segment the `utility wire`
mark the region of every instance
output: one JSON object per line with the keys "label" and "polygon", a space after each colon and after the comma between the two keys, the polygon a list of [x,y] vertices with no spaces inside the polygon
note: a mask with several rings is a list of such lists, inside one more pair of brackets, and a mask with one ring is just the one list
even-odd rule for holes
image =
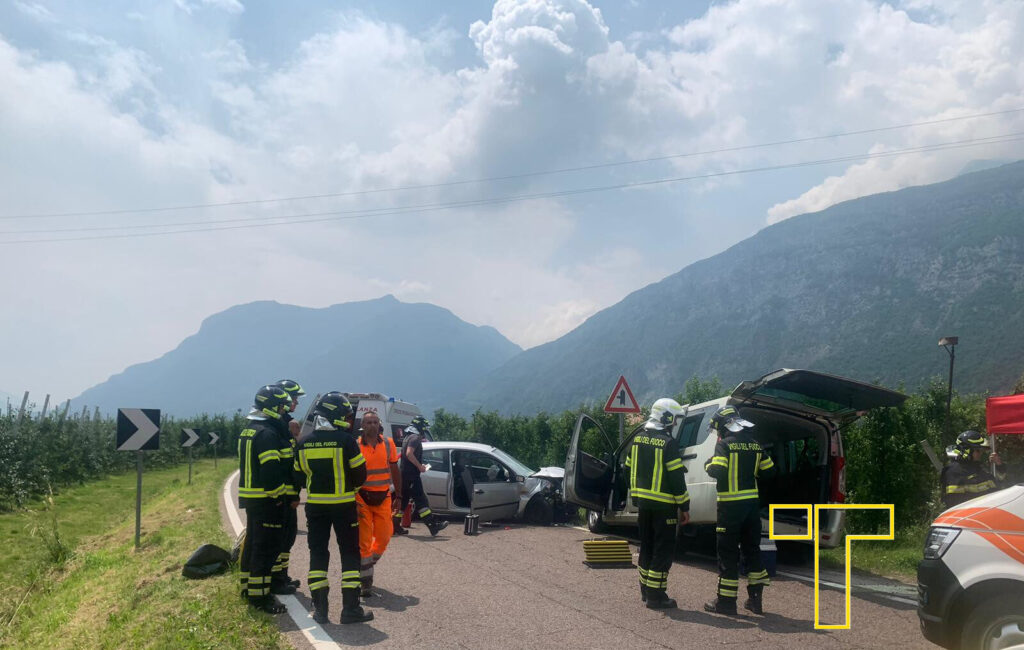
{"label": "utility wire", "polygon": [[[466,201],[346,211],[338,211],[228,220],[227,223],[244,222],[240,225],[227,225],[204,228],[77,237],[0,241],[0,245],[7,245],[146,237],[255,228],[368,218],[445,210],[570,196],[625,189],[629,189],[696,180],[844,162],[860,161],[926,152],[941,151],[1024,140],[1024,131],[983,138],[935,144],[905,149],[854,155],[695,175],[538,193],[486,198]],[[178,228],[180,224],[155,224],[147,226],[122,226],[70,229],[77,232],[116,229],[121,230],[145,227]],[[63,231],[21,231],[0,233],[9,235],[55,233]],[[275,221],[272,223],[251,223],[255,221]]]}
{"label": "utility wire", "polygon": [[527,178],[608,168],[741,151],[875,133],[1024,112],[1024,107],[1011,109],[910,123],[814,136],[693,152],[548,170],[436,183],[399,186],[342,192],[210,203],[125,209],[6,215],[0,215],[0,220],[95,216],[150,213],[261,204],[305,200],[359,196],[373,194],[438,188]]}

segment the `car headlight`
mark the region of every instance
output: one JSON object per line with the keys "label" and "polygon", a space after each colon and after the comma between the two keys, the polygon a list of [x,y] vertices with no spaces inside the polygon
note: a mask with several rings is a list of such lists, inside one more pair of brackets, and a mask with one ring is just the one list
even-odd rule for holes
{"label": "car headlight", "polygon": [[941,558],[960,533],[960,529],[944,527],[932,527],[926,539],[923,555],[925,559],[936,559]]}

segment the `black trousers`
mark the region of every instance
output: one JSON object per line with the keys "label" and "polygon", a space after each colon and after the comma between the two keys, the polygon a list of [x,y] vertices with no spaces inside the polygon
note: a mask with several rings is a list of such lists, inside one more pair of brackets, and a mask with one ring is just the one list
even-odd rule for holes
{"label": "black trousers", "polygon": [[653,594],[655,598],[664,594],[668,583],[668,574],[674,557],[678,516],[677,509],[657,509],[639,508],[638,519],[640,542],[638,565],[640,584],[646,588],[649,597]]}
{"label": "black trousers", "polygon": [[281,547],[272,570],[272,581],[277,582],[283,582],[288,574],[290,559],[290,551],[293,546],[297,536],[297,509],[286,502],[282,510],[282,532],[280,537]]}
{"label": "black trousers", "polygon": [[329,543],[331,530],[334,530],[341,558],[342,580],[341,589],[359,589],[361,585],[360,580],[360,562],[358,516],[355,502],[353,503],[330,505],[306,504],[305,508],[307,528],[307,537],[310,555],[308,581],[311,592],[328,587],[327,571],[329,567],[330,557]]}
{"label": "black trousers", "polygon": [[240,572],[242,587],[249,599],[257,601],[269,595],[272,570],[279,552],[282,527],[282,511],[280,506],[273,503],[268,498],[263,502],[246,505],[246,536],[240,554]]}
{"label": "black trousers", "polygon": [[431,511],[429,507],[428,499],[423,487],[421,476],[418,473],[414,475],[402,474],[403,485],[402,492],[401,510],[403,513],[410,500],[414,501],[419,519],[424,520],[431,515]]}
{"label": "black trousers", "polygon": [[737,599],[739,583],[739,562],[741,551],[746,563],[748,583],[748,594],[759,594],[770,581],[762,563],[760,554],[761,524],[759,500],[757,498],[730,502],[719,502],[717,512],[717,552],[719,568],[718,599]]}

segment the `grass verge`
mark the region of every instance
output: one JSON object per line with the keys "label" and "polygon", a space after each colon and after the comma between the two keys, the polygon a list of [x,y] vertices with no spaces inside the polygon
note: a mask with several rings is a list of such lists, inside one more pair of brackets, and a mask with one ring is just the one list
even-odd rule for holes
{"label": "grass verge", "polygon": [[[860,570],[912,582],[916,580],[917,566],[923,555],[923,545],[928,529],[927,524],[898,530],[893,541],[854,541],[851,546],[853,569]],[[838,548],[821,550],[820,558],[821,566],[831,568],[842,569],[845,565],[845,544]]]}
{"label": "grass verge", "polygon": [[218,502],[224,480],[233,468],[226,462],[214,471],[212,460],[195,463],[192,485],[186,485],[187,469],[182,467],[145,473],[141,549],[134,550],[134,472],[71,489],[27,511],[0,516],[0,541],[5,543],[5,553],[0,555],[0,578],[11,586],[0,603],[0,648],[287,648],[272,618],[250,611],[237,596],[237,574],[231,573],[201,581],[188,580],[179,575],[184,561],[201,543],[213,543],[229,549],[232,541],[222,528]]}

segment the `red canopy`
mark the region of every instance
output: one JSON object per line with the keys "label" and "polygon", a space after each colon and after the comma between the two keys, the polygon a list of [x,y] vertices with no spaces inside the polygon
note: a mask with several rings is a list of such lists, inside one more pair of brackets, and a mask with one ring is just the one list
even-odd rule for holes
{"label": "red canopy", "polygon": [[986,399],[986,420],[988,434],[1019,434],[1024,435],[1024,394],[1000,397],[991,397]]}

